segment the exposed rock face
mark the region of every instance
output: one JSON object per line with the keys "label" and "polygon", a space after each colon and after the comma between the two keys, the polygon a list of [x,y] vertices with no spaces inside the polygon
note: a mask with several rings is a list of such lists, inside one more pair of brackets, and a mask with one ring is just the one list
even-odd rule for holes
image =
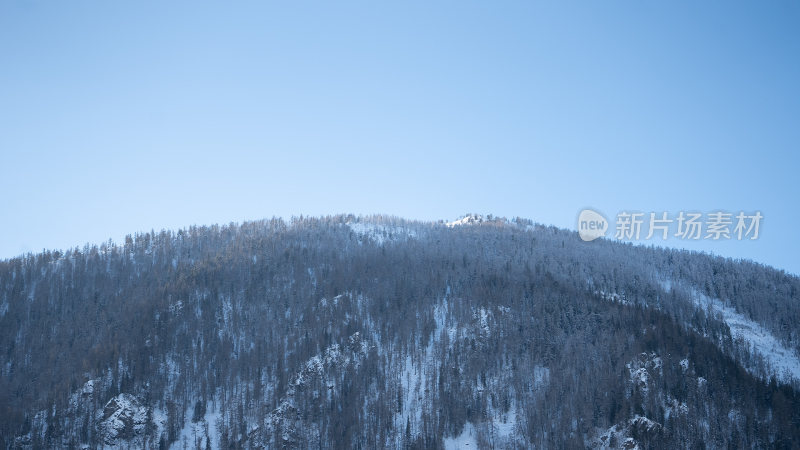
{"label": "exposed rock face", "polygon": [[119,440],[130,441],[144,433],[148,419],[148,409],[144,406],[132,395],[123,393],[111,399],[104,407],[102,411],[102,417],[98,427],[104,443],[108,445],[115,445]]}
{"label": "exposed rock face", "polygon": [[599,449],[619,449],[630,450],[644,448],[648,447],[641,442],[652,442],[657,441],[661,434],[662,430],[662,425],[646,417],[636,415],[635,417],[624,422],[613,426],[599,436],[591,443],[590,448]]}

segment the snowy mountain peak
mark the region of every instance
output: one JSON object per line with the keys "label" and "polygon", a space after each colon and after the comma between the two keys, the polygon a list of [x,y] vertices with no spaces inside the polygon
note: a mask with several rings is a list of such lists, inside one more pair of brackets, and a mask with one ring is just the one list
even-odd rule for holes
{"label": "snowy mountain peak", "polygon": [[484,216],[479,214],[469,213],[464,216],[458,220],[446,223],[446,226],[453,227],[463,225],[472,225],[479,224],[484,222]]}

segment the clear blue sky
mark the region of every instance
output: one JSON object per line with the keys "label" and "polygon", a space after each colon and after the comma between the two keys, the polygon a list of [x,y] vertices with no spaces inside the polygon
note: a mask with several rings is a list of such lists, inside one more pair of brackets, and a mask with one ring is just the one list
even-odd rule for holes
{"label": "clear blue sky", "polygon": [[692,247],[755,260],[800,274],[800,188],[798,184],[800,128],[800,3],[791,1],[751,2],[452,2],[107,2],[10,0],[0,3],[0,257],[102,241],[138,231],[301,214],[384,213],[419,219],[453,219],[469,211],[528,218],[573,229],[578,210],[589,205],[613,217],[618,210],[760,210],[765,217],[758,242],[700,243]]}

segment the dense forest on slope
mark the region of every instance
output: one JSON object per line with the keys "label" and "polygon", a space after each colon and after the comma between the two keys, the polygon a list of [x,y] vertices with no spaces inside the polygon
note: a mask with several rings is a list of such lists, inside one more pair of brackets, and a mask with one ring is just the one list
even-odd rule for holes
{"label": "dense forest on slope", "polygon": [[337,216],[263,221],[138,234],[120,243],[33,254],[0,262],[0,447],[7,448],[147,447],[153,448],[439,448],[471,443],[481,448],[669,446],[701,447],[793,447],[800,441],[800,279],[763,265],[683,251],[635,246],[608,241],[582,242],[575,233],[518,219],[481,218],[458,226],[408,221],[392,217]]}

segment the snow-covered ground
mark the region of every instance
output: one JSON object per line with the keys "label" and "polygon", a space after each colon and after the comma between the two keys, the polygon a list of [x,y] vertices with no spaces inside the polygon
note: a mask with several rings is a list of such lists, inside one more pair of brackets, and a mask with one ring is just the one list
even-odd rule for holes
{"label": "snow-covered ground", "polygon": [[447,450],[476,449],[478,448],[476,438],[477,434],[474,426],[470,423],[466,423],[460,435],[453,437],[444,439],[444,448]]}
{"label": "snow-covered ground", "polygon": [[403,396],[402,410],[395,417],[396,430],[405,430],[406,423],[410,422],[412,435],[417,436],[419,432],[419,425],[422,420],[422,413],[425,406],[425,402],[430,400],[426,394],[426,382],[433,374],[436,363],[435,349],[438,348],[446,322],[448,307],[448,299],[450,291],[448,286],[444,299],[434,308],[434,315],[436,327],[420,361],[415,361],[409,354],[402,364],[402,370],[400,376],[400,384]]}
{"label": "snow-covered ground", "polygon": [[714,313],[718,314],[729,327],[733,338],[743,340],[748,343],[753,353],[762,356],[773,373],[780,379],[787,382],[800,381],[800,359],[794,351],[786,346],[766,329],[759,324],[741,314],[736,312],[734,308],[724,305],[719,299],[712,299],[700,293],[695,293],[693,297],[696,304],[704,309],[711,308]]}
{"label": "snow-covered ground", "polygon": [[217,423],[221,417],[217,402],[208,402],[206,412],[202,419],[197,422],[192,422],[193,412],[192,407],[187,408],[184,425],[180,432],[177,440],[171,445],[170,449],[197,448],[206,448],[206,438],[212,449],[220,449],[219,434],[217,431]]}
{"label": "snow-covered ground", "polygon": [[[787,383],[800,382],[800,359],[796,352],[786,346],[768,330],[756,322],[737,312],[733,307],[726,305],[719,299],[709,297],[694,289],[690,289],[693,302],[699,309],[710,310],[729,326],[732,337],[736,340],[741,340],[747,343],[752,354],[760,356],[769,367],[770,371],[779,379]],[[675,284],[672,280],[666,278],[660,281],[662,288],[669,292]],[[754,367],[744,366],[747,370],[754,374]]]}

